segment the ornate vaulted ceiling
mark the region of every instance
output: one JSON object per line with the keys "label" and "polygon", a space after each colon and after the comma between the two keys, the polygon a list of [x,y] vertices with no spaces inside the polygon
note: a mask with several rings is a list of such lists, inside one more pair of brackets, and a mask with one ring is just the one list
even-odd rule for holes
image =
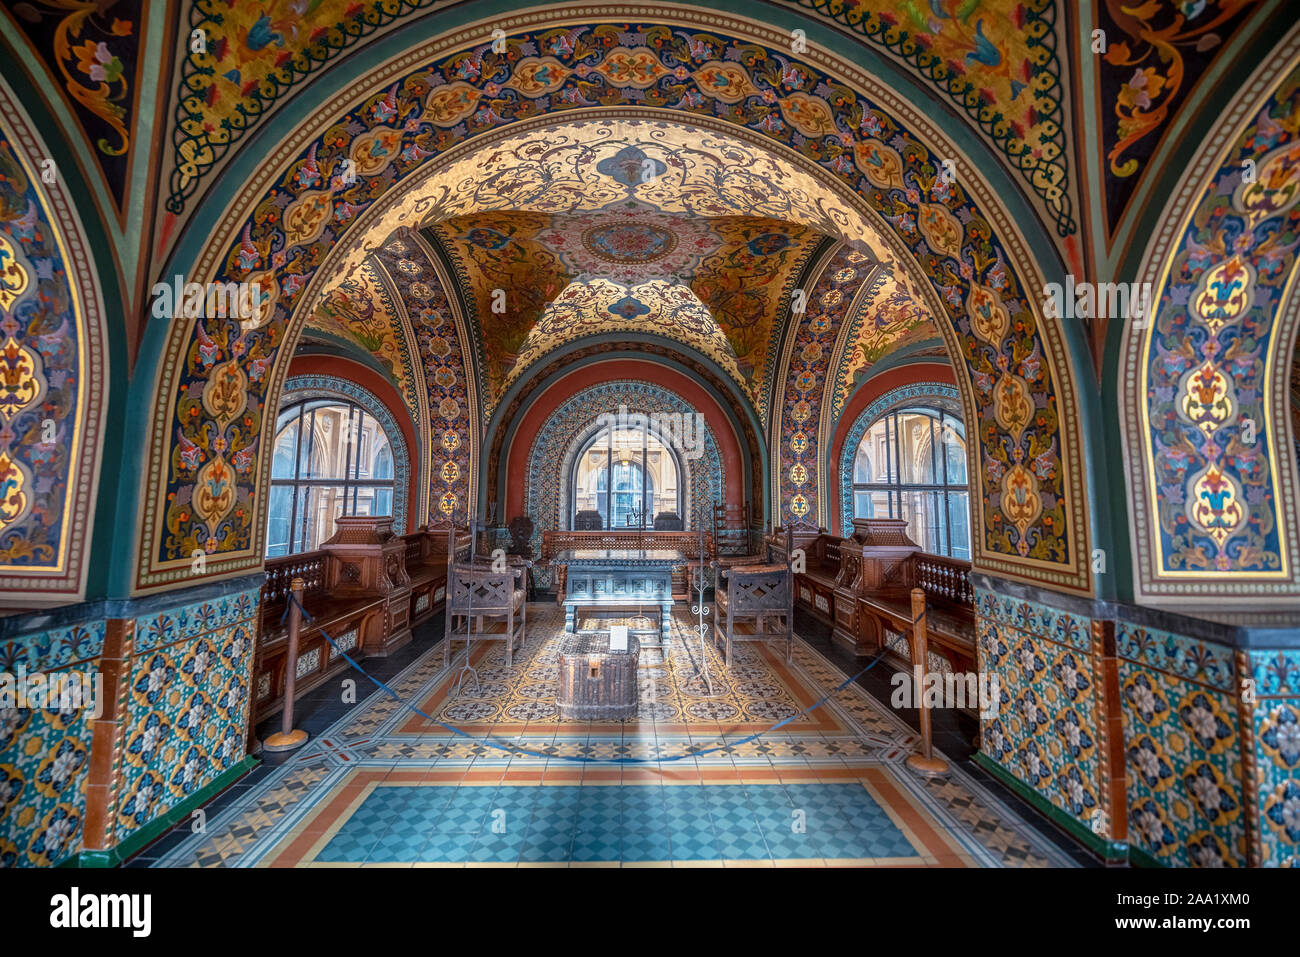
{"label": "ornate vaulted ceiling", "polygon": [[[453,218],[429,230],[462,267],[486,361],[492,401],[538,357],[582,336],[628,331],[653,333],[688,344],[716,363],[742,387],[763,415],[770,390],[774,340],[801,270],[824,236],[805,226],[762,217],[707,217],[663,210],[630,194],[598,210],[558,214],[498,212]],[[626,150],[614,158],[640,177],[642,154]]]}
{"label": "ornate vaulted ceiling", "polygon": [[413,361],[409,325],[401,314],[387,284],[382,280],[383,267],[369,260],[353,274],[332,287],[321,297],[307,323],[306,329],[344,340],[362,352],[377,359],[395,383],[411,409],[418,409],[417,393],[419,388]]}

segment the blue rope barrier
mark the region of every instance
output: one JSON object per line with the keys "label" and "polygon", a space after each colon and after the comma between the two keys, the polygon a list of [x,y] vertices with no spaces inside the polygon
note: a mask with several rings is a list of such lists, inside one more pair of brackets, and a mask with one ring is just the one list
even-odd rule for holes
{"label": "blue rope barrier", "polygon": [[[576,762],[650,764],[673,762],[701,756],[748,743],[777,730],[823,705],[834,695],[844,689],[871,670],[883,657],[883,651],[876,655],[866,667],[837,686],[812,705],[765,730],[733,742],[669,757],[649,758],[623,756],[605,759],[573,755],[557,755],[494,741],[489,737],[477,738],[461,729],[443,723],[412,704],[407,703],[394,689],[368,673],[340,647],[331,635],[322,628],[317,629],[341,657],[356,670],[408,710],[436,726],[452,734],[510,754]],[[290,600],[297,605],[304,619],[310,623],[314,618],[291,592]]]}

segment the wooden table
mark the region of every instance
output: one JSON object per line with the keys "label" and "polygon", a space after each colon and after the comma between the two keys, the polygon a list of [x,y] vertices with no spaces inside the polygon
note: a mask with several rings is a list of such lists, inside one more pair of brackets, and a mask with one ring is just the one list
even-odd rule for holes
{"label": "wooden table", "polygon": [[591,607],[629,609],[646,605],[658,606],[660,614],[660,635],[663,646],[670,645],[670,628],[673,568],[687,563],[686,556],[679,549],[569,549],[552,557],[552,563],[566,567],[566,589],[564,603],[566,611],[565,632],[575,633],[576,613],[579,607]]}

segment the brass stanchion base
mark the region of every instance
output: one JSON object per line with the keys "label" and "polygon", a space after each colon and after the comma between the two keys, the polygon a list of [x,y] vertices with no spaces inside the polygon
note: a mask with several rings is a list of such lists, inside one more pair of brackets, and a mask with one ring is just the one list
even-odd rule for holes
{"label": "brass stanchion base", "polygon": [[940,778],[948,776],[952,770],[947,762],[938,758],[926,758],[922,753],[914,753],[907,758],[905,762],[908,768],[917,775],[928,778]]}
{"label": "brass stanchion base", "polygon": [[308,739],[308,733],[300,729],[296,729],[288,733],[278,732],[267,737],[262,743],[263,751],[280,752],[293,750],[305,744]]}

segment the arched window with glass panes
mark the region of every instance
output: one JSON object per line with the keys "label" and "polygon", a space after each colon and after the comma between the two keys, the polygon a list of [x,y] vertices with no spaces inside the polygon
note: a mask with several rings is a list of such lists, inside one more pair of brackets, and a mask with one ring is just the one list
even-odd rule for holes
{"label": "arched window with glass panes", "polygon": [[854,516],[904,518],[908,523],[909,536],[927,552],[970,560],[969,492],[964,424],[959,418],[939,409],[912,407],[890,410],[869,426],[857,449],[853,465],[851,490]]}
{"label": "arched window with glass panes", "polygon": [[289,405],[280,412],[273,451],[266,557],[274,557],[314,550],[335,533],[335,518],[344,515],[392,515],[395,495],[394,456],[391,440],[375,418],[356,404],[342,400],[315,398]]}
{"label": "arched window with glass panes", "polygon": [[600,528],[609,529],[635,527],[652,528],[657,514],[668,513],[682,517],[681,469],[672,447],[647,427],[626,428],[602,428],[592,434],[575,457],[570,478],[570,522],[574,523],[580,513],[600,515]]}

